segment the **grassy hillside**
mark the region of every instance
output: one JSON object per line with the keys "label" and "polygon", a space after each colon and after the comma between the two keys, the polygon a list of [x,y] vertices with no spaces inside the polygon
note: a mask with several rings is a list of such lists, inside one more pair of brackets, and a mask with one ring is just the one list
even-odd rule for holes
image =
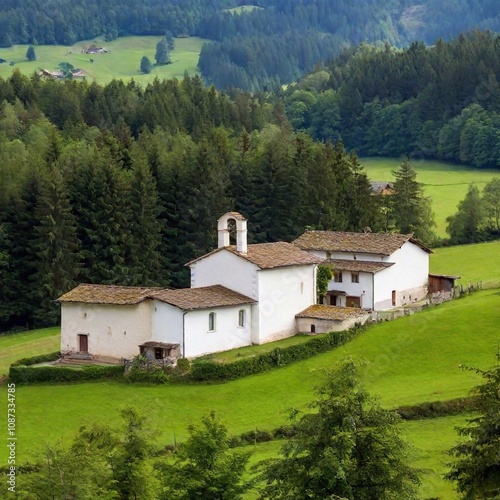
{"label": "grassy hillside", "polygon": [[432,273],[458,275],[463,278],[458,283],[467,284],[482,281],[483,283],[500,282],[500,241],[494,241],[494,242],[466,245],[435,249],[430,261],[430,269]]}
{"label": "grassy hillside", "polygon": [[[321,380],[322,370],[330,367],[347,355],[366,358],[373,364],[367,367],[366,374],[369,389],[379,395],[384,406],[392,407],[432,400],[443,400],[466,395],[471,387],[479,381],[474,373],[460,371],[459,365],[465,363],[485,368],[493,364],[495,351],[499,338],[497,327],[500,320],[499,296],[496,291],[487,291],[398,320],[373,326],[364,334],[343,348],[269,373],[249,377],[226,384],[195,385],[141,386],[112,382],[58,385],[19,386],[17,390],[17,415],[22,424],[18,428],[19,442],[31,443],[26,447],[20,447],[18,453],[21,460],[28,458],[41,443],[41,437],[49,441],[73,435],[81,424],[98,420],[116,424],[120,406],[129,405],[147,408],[154,427],[159,429],[158,443],[172,443],[174,435],[179,439],[185,438],[187,425],[198,420],[212,408],[228,421],[231,432],[238,433],[256,428],[271,429],[285,422],[287,407],[303,407],[312,397],[312,389]],[[4,398],[5,386],[0,391],[0,398]]]}
{"label": "grassy hillside", "polygon": [[[83,69],[88,75],[89,80],[95,80],[100,83],[107,83],[114,79],[130,80],[132,78],[143,85],[157,78],[182,78],[186,70],[191,76],[198,73],[197,65],[202,44],[205,40],[195,37],[175,39],[176,48],[171,54],[172,64],[164,66],[154,66],[153,71],[146,76],[139,71],[141,57],[147,56],[153,64],[157,43],[161,37],[133,36],[135,37],[122,37],[110,42],[101,39],[79,42],[72,47],[62,46],[35,46],[37,60],[32,62],[26,60],[26,54],[27,46],[22,45],[0,49],[0,58],[15,62],[14,67],[7,64],[0,64],[0,76],[7,77],[12,73],[13,68],[18,68],[22,73],[31,74],[40,68],[55,70],[60,62],[69,62],[76,68]],[[94,40],[97,45],[110,49],[110,53],[89,55],[80,53],[82,49],[89,46]],[[94,63],[90,63],[90,59],[94,59]]]}
{"label": "grassy hillside", "polygon": [[0,377],[8,372],[10,364],[21,358],[54,352],[59,350],[60,346],[60,328],[56,327],[11,334],[6,334],[0,335]]}
{"label": "grassy hillside", "polygon": [[[500,170],[480,170],[465,166],[433,161],[418,160],[411,163],[417,172],[417,180],[423,184],[426,195],[432,197],[432,205],[435,215],[437,226],[435,230],[439,236],[446,237],[446,218],[456,213],[458,203],[465,197],[469,183],[474,183],[481,189],[494,177],[500,177]],[[392,171],[397,170],[401,163],[401,160],[386,158],[364,158],[360,161],[366,168],[369,178],[374,181],[393,181]]]}
{"label": "grassy hillside", "polygon": [[[421,486],[419,492],[419,497],[423,499],[437,498],[444,499],[458,498],[453,488],[453,484],[443,479],[443,475],[447,469],[446,465],[450,458],[446,453],[459,439],[454,427],[465,425],[468,416],[460,415],[441,418],[417,421],[405,422],[401,424],[403,435],[414,448],[414,465],[424,470]],[[266,443],[262,443],[252,446],[247,446],[240,449],[252,453],[249,463],[250,466],[260,461],[277,456],[283,441],[273,441]]]}

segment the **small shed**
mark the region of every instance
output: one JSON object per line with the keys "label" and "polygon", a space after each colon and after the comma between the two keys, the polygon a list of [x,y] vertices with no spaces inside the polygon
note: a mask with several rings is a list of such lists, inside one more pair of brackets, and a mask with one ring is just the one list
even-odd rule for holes
{"label": "small shed", "polygon": [[140,350],[140,354],[150,359],[163,360],[167,358],[176,358],[180,357],[180,344],[167,343],[154,341],[147,341],[140,345],[139,346]]}
{"label": "small shed", "polygon": [[313,305],[295,316],[299,333],[326,333],[334,331],[343,331],[352,327],[357,323],[364,324],[370,317],[370,313],[362,309],[350,307],[339,307],[328,305]]}
{"label": "small shed", "polygon": [[430,294],[434,294],[440,292],[452,292],[455,286],[455,281],[461,278],[460,276],[452,275],[429,274],[429,285],[428,290]]}

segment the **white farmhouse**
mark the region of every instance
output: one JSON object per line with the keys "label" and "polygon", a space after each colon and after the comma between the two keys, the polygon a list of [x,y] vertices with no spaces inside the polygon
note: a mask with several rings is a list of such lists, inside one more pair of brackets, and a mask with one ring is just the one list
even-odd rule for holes
{"label": "white farmhouse", "polygon": [[[316,266],[322,260],[290,243],[283,242],[248,245],[246,219],[232,211],[218,220],[219,248],[189,263],[191,271],[191,288],[178,290],[82,284],[58,299],[61,304],[61,353],[66,354],[75,353],[111,360],[131,358],[140,352],[158,359],[175,356],[193,357],[253,344],[259,344],[291,336],[299,332],[295,316],[316,303]],[[230,245],[230,222],[236,225],[236,245]]]}
{"label": "white farmhouse", "polygon": [[294,242],[298,247],[311,253],[331,265],[334,271],[334,277],[329,284],[326,303],[330,305],[356,307],[378,311],[401,306],[424,299],[428,292],[429,270],[429,255],[431,250],[422,245],[410,235],[387,233],[357,233],[326,231],[307,231]]}

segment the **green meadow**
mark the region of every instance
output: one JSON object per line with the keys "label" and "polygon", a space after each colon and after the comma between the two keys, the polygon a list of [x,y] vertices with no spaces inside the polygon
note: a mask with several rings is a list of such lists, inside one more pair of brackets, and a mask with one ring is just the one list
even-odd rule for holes
{"label": "green meadow", "polygon": [[[14,68],[18,68],[22,73],[29,74],[36,72],[41,68],[52,71],[57,69],[59,63],[68,62],[76,68],[83,69],[88,75],[88,80],[104,84],[114,79],[122,79],[127,81],[133,78],[137,82],[144,85],[156,79],[182,78],[186,71],[191,75],[198,74],[197,66],[202,44],[207,40],[195,37],[175,39],[175,49],[171,53],[172,64],[161,66],[154,66],[152,72],[146,75],[140,72],[140,61],[143,56],[147,56],[153,64],[157,43],[162,37],[146,36],[119,37],[108,43],[101,38],[79,42],[71,47],[58,45],[54,46],[35,46],[37,60],[31,62],[26,59],[27,46],[21,45],[0,49],[0,58],[5,59],[9,62],[0,66],[0,77],[9,77]],[[109,49],[110,53],[102,54],[82,54],[82,50],[94,42],[99,46]],[[14,62],[14,66],[9,65],[10,60]]]}
{"label": "green meadow", "polygon": [[[348,355],[366,359],[371,363],[364,370],[368,388],[380,398],[382,404],[388,408],[436,400],[445,400],[466,395],[479,380],[476,374],[458,368],[463,363],[485,368],[492,366],[500,335],[497,329],[500,320],[499,295],[496,290],[489,290],[391,322],[374,325],[359,337],[344,347],[274,371],[222,384],[174,384],[162,386],[145,386],[116,382],[23,386],[18,386],[16,393],[18,425],[18,456],[21,461],[31,458],[43,441],[68,440],[82,424],[97,421],[118,424],[120,407],[130,405],[145,409],[157,433],[158,444],[166,444],[185,439],[187,424],[198,422],[208,411],[214,410],[227,421],[231,433],[240,433],[257,428],[269,430],[286,422],[286,410],[291,407],[304,408],[313,397],[313,388],[321,382],[324,372]],[[0,390],[0,399],[4,399],[6,389],[4,385]]]}
{"label": "green meadow", "polygon": [[[417,160],[411,162],[417,173],[417,180],[424,185],[424,193],[431,198],[437,226],[435,230],[439,236],[446,237],[446,218],[456,213],[458,204],[466,195],[469,184],[474,183],[481,189],[494,177],[500,177],[500,170],[480,170],[465,166],[435,161]],[[362,158],[360,161],[365,167],[369,177],[372,181],[393,181],[392,172],[400,167],[401,161],[396,159],[384,158]]]}

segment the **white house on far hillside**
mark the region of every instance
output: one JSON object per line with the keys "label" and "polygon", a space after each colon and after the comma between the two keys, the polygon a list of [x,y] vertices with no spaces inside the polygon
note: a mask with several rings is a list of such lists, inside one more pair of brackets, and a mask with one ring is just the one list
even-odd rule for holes
{"label": "white house on far hillside", "polygon": [[410,235],[387,233],[357,233],[326,231],[308,231],[293,242],[300,248],[322,259],[323,262],[331,265],[334,271],[334,276],[328,287],[327,304],[338,306],[351,306],[374,310],[384,310],[400,306],[424,299],[428,293],[429,271],[429,256],[432,251],[421,244]]}

